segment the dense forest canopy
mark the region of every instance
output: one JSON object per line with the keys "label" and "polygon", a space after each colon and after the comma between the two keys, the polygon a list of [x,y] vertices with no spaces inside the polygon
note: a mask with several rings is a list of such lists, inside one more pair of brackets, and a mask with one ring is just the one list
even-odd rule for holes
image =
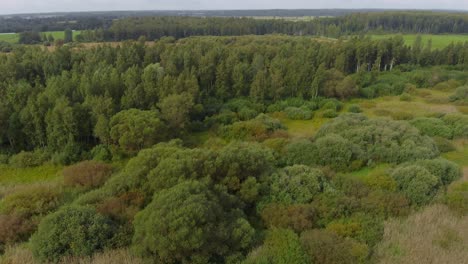
{"label": "dense forest canopy", "polygon": [[[225,13],[237,17],[223,17],[213,10],[204,18],[186,13],[160,17],[151,12],[114,12],[109,17],[87,21],[87,14],[76,14],[76,21],[54,29],[61,17],[12,18],[6,28],[23,26],[20,40],[24,43],[54,42],[54,36],[38,33],[35,28],[64,30],[64,39],[51,46],[10,44],[0,56],[0,263],[195,263],[258,264],[417,263],[418,253],[437,263],[459,263],[468,258],[466,250],[468,144],[468,41],[435,49],[418,34],[411,46],[401,36],[375,40],[364,33],[373,31],[419,33],[467,33],[468,16],[461,13],[399,12],[342,13],[335,9],[335,16],[302,21],[240,17],[255,11],[230,11]],[[310,12],[291,10],[280,14],[290,15]],[[416,254],[411,243],[424,245]],[[89,29],[76,36],[71,29]],[[114,41],[110,43],[80,43],[78,42]],[[349,37],[330,39],[318,36]]]}

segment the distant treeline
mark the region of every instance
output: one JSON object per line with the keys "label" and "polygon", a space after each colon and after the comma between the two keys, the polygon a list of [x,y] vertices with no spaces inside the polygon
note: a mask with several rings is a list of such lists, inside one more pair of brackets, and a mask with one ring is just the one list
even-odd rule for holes
{"label": "distant treeline", "polygon": [[308,21],[292,21],[277,19],[269,19],[208,17],[139,17],[125,18],[114,21],[109,29],[84,32],[82,36],[82,41],[116,41],[132,39],[138,39],[141,35],[150,39],[157,39],[164,36],[171,36],[177,38],[205,35],[220,36],[247,35],[261,35],[277,33],[291,35],[316,35],[334,37],[361,34],[369,32],[429,33],[434,34],[461,34],[468,33],[468,15],[463,14],[418,12],[384,12],[382,13],[366,13],[352,14],[340,17],[327,17],[312,19]]}
{"label": "distant treeline", "polygon": [[[146,11],[110,12],[28,15],[8,16],[0,17],[0,32],[47,31],[59,31],[67,29],[80,30],[100,30],[104,32],[94,36],[93,40],[112,40],[135,39],[143,35],[152,38],[158,38],[162,36],[173,36],[178,38],[196,35],[238,35],[253,34],[258,35],[276,33],[292,35],[323,35],[335,37],[345,35],[372,32],[429,33],[435,34],[454,33],[460,34],[468,33],[468,13],[415,11],[397,11],[353,10],[231,10],[229,11]],[[303,16],[316,17],[309,20],[293,21],[286,19],[256,19],[251,17],[300,17]],[[88,38],[93,34],[88,34]]]}

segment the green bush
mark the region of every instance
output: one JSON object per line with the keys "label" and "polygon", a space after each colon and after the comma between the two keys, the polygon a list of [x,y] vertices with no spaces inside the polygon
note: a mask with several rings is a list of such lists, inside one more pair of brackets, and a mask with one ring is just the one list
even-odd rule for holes
{"label": "green bush", "polygon": [[157,258],[165,263],[208,263],[218,256],[227,256],[250,247],[253,240],[254,230],[241,214],[232,208],[223,208],[219,199],[215,193],[211,191],[207,185],[194,181],[188,181],[157,193],[150,204],[142,211],[137,214],[134,221],[135,233],[133,240],[134,249],[139,255]]}
{"label": "green bush", "polygon": [[66,207],[45,217],[41,222],[37,233],[32,236],[31,241],[31,248],[33,253],[36,258],[42,261],[57,261],[61,258],[67,256],[89,256],[98,251],[105,249],[109,241],[113,234],[113,229],[111,224],[108,219],[98,214],[95,210],[88,207]]}
{"label": "green bush", "polygon": [[104,162],[113,160],[112,159],[112,153],[108,146],[106,145],[96,145],[91,151],[91,155],[93,160],[100,161],[104,161]]}
{"label": "green bush", "polygon": [[358,105],[352,104],[354,105],[350,105],[348,109],[348,112],[353,113],[361,113],[362,111],[362,110],[359,105]]}
{"label": "green bush", "polygon": [[441,137],[433,137],[433,139],[438,149],[441,153],[445,153],[453,151],[457,150],[456,149],[452,142],[449,140],[445,138]]}
{"label": "green bush", "polygon": [[395,112],[391,112],[390,115],[392,119],[397,120],[410,120],[414,118],[414,115],[410,113],[406,112],[399,111]]}
{"label": "green bush", "polygon": [[468,138],[468,116],[466,115],[454,113],[455,114],[448,114],[443,117],[442,120],[452,129],[454,138]]}
{"label": "green bush", "polygon": [[434,118],[416,118],[410,122],[412,125],[419,129],[420,132],[424,134],[432,137],[436,137],[436,136],[445,138],[450,139],[453,137],[453,130],[448,126],[440,119]]}
{"label": "green bush", "polygon": [[283,157],[287,165],[301,164],[310,166],[315,164],[317,159],[317,154],[316,147],[310,140],[304,139],[299,139],[293,141],[287,145],[286,145],[285,149],[285,153]]}
{"label": "green bush", "polygon": [[462,173],[460,167],[455,163],[451,161],[441,158],[430,160],[420,160],[414,163],[415,165],[419,165],[427,169],[430,173],[438,178],[441,184],[446,185],[450,184],[452,182],[461,177]]}
{"label": "green bush", "polygon": [[301,245],[299,238],[293,231],[286,229],[274,229],[268,231],[263,245],[250,253],[247,258],[242,264],[305,264],[310,263],[309,259]]}
{"label": "green bush", "polygon": [[412,97],[411,95],[407,93],[404,93],[400,95],[400,101],[405,101],[407,102],[412,101]]}
{"label": "green bush", "polygon": [[325,118],[335,118],[339,115],[338,114],[335,110],[331,109],[328,109],[322,112],[322,117]]}
{"label": "green bush", "polygon": [[454,94],[449,97],[449,98],[452,102],[459,101],[468,102],[468,86],[461,86],[456,89]]}
{"label": "green bush", "polygon": [[313,112],[308,109],[304,107],[299,108],[297,107],[287,107],[285,110],[286,114],[289,119],[296,120],[308,120],[313,118]]}
{"label": "green bush", "polygon": [[9,160],[9,164],[14,167],[19,168],[33,167],[42,165],[47,159],[47,157],[45,153],[41,151],[28,152],[22,151],[21,152],[15,155],[11,156]]}
{"label": "green bush", "polygon": [[322,191],[325,180],[325,177],[322,171],[303,165],[295,165],[282,169],[269,177],[269,195],[265,198],[268,202],[284,204],[303,204],[311,202],[316,195]]}
{"label": "green bush", "polygon": [[344,170],[350,165],[353,154],[353,148],[352,143],[345,139],[339,135],[333,134],[329,134],[325,136],[318,138],[315,143],[316,148],[317,162],[319,165],[328,166],[334,169],[340,170]]}
{"label": "green bush", "polygon": [[396,181],[398,185],[398,189],[405,194],[408,199],[414,204],[419,206],[424,205],[431,201],[438,189],[440,180],[429,171],[422,166],[414,165],[402,165],[394,170],[391,175]]}

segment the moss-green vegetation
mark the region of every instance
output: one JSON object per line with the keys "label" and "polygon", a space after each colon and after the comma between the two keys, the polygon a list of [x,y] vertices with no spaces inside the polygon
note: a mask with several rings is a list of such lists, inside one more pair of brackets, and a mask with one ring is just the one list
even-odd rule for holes
{"label": "moss-green vegetation", "polygon": [[6,165],[0,165],[0,184],[3,185],[29,184],[31,183],[52,181],[56,179],[60,176],[59,173],[61,170],[62,166],[59,166],[51,164],[45,164],[37,167],[25,168],[16,168]]}

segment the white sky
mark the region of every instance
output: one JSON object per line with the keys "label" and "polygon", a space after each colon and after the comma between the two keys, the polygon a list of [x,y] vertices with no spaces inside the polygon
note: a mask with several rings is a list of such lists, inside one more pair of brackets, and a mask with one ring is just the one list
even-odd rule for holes
{"label": "white sky", "polygon": [[119,10],[176,10],[199,9],[295,9],[308,8],[312,9],[329,8],[388,8],[411,9],[439,9],[462,10],[468,10],[468,0],[0,0],[0,14],[24,13],[47,12],[72,11],[96,11]]}

